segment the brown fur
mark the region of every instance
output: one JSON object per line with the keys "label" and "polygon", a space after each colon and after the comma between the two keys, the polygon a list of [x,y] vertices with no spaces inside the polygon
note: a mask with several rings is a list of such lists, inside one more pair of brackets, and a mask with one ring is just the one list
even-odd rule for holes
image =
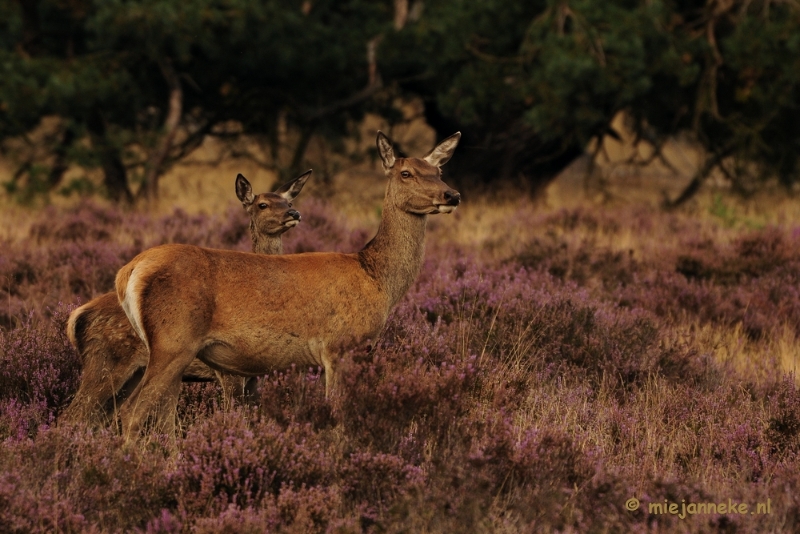
{"label": "brown fur", "polygon": [[266,256],[181,245],[164,245],[141,253],[118,272],[116,288],[121,305],[150,348],[150,359],[141,383],[120,410],[126,439],[137,437],[151,416],[158,431],[173,433],[181,374],[196,357],[215,369],[246,376],[256,376],[291,365],[324,367],[328,394],[335,383],[335,365],[346,350],[371,341],[380,334],[390,311],[416,278],[423,260],[425,229],[428,214],[453,211],[461,196],[442,182],[439,166],[449,159],[461,135],[450,136],[424,158],[395,158],[389,139],[379,132],[378,146],[388,180],[381,224],[375,238],[356,254],[309,253],[286,256]]}
{"label": "brown fur", "polygon": [[[148,350],[136,333],[120,305],[115,292],[109,292],[74,310],[68,319],[67,332],[69,339],[80,355],[83,365],[80,388],[61,418],[66,421],[82,421],[98,427],[115,414],[116,402],[121,402],[135,388],[149,359]],[[236,192],[250,218],[250,227],[254,252],[264,254],[282,254],[282,234],[297,223],[299,216],[291,207],[291,202],[299,193],[309,176],[310,171],[271,193],[253,194],[249,182],[241,175],[237,176]],[[183,381],[207,381],[218,379],[222,385],[225,404],[229,405],[236,400],[241,401],[254,394],[254,380],[215,371],[199,360],[193,360],[183,373]]]}

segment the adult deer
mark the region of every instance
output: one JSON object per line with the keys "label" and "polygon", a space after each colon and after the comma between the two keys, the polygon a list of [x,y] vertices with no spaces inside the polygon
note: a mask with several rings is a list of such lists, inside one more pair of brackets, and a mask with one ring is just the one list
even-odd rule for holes
{"label": "adult deer", "polygon": [[[67,326],[67,335],[79,354],[83,365],[80,386],[72,402],[62,416],[62,420],[73,422],[81,420],[97,427],[113,415],[115,403],[135,386],[149,360],[148,350],[134,330],[120,305],[115,292],[109,292],[74,310],[70,315]],[[272,192],[254,195],[249,181],[239,173],[235,183],[236,193],[249,217],[253,252],[266,255],[283,254],[282,235],[300,222],[301,216],[290,204],[300,192],[311,174],[310,170]],[[217,378],[222,386],[225,405],[231,405],[234,399],[241,400],[254,394],[255,378],[244,379],[240,376],[216,372],[200,361],[194,359],[183,373],[183,381],[209,381]]]}
{"label": "adult deer", "polygon": [[460,139],[460,132],[445,139],[423,158],[396,158],[390,139],[378,131],[377,146],[388,181],[380,226],[374,238],[359,253],[309,253],[279,256],[262,256],[240,252],[206,249],[185,245],[165,245],[144,251],[117,273],[116,288],[121,306],[150,351],[150,360],[141,382],[121,409],[123,432],[128,441],[138,436],[151,416],[156,430],[172,433],[175,422],[175,411],[183,372],[196,357],[215,369],[246,376],[260,375],[290,365],[324,367],[327,395],[335,384],[335,365],[347,350],[375,339],[381,332],[390,311],[414,281],[422,266],[427,215],[452,212],[460,204],[460,194],[441,181],[441,166],[449,160]]}

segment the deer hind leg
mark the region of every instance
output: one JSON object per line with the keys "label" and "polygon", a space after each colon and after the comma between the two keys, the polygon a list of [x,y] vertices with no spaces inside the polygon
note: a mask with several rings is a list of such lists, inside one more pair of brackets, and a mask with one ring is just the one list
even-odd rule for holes
{"label": "deer hind leg", "polygon": [[185,370],[194,358],[195,353],[191,351],[169,352],[160,349],[157,344],[153,344],[150,361],[140,382],[120,410],[123,434],[127,442],[135,440],[143,430],[150,430],[168,435],[174,439],[176,427],[176,410],[181,384],[181,379]]}
{"label": "deer hind leg", "polygon": [[80,386],[71,403],[62,416],[63,420],[70,422],[82,421],[88,425],[98,428],[106,424],[114,418],[115,406],[114,399],[119,391],[142,366],[142,362],[132,358],[127,359],[109,358],[104,355],[86,354],[84,368],[82,372]]}
{"label": "deer hind leg", "polygon": [[85,367],[81,374],[81,379],[79,387],[72,401],[63,413],[60,419],[61,422],[74,423],[82,422],[91,427],[98,428],[104,424],[105,406],[105,401],[113,395],[113,388],[109,386],[103,375],[102,370]]}
{"label": "deer hind leg", "polygon": [[113,421],[118,422],[120,408],[124,403],[132,394],[142,380],[146,368],[146,364],[135,369],[127,380],[123,382],[116,392],[107,402],[105,406],[108,417]]}

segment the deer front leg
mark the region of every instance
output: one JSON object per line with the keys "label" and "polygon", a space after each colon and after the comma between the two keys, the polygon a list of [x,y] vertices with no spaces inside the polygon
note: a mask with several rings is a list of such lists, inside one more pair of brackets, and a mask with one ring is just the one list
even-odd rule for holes
{"label": "deer front leg", "polygon": [[336,389],[338,384],[338,367],[341,360],[341,354],[327,350],[326,349],[322,359],[325,376],[325,393],[326,399],[330,400],[333,393]]}

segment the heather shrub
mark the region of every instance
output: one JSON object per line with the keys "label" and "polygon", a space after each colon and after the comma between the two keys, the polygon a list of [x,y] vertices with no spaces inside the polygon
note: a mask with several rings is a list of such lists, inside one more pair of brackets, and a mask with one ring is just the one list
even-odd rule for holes
{"label": "heather shrub", "polygon": [[222,533],[229,534],[261,534],[265,532],[360,532],[359,523],[354,517],[341,517],[333,510],[342,503],[338,491],[318,488],[309,488],[296,491],[288,490],[278,497],[265,500],[259,507],[242,509],[233,505],[215,517],[201,517],[192,524],[192,532],[212,534]]}
{"label": "heather shrub", "polygon": [[475,358],[454,357],[440,363],[427,361],[423,358],[409,358],[409,352],[405,347],[380,351],[369,361],[348,363],[342,371],[341,397],[336,400],[337,415],[350,438],[359,444],[385,452],[393,451],[400,442],[407,458],[418,459],[427,440],[441,439],[453,422],[470,408],[476,377]]}
{"label": "heather shrub", "polygon": [[355,452],[344,463],[341,471],[342,487],[345,496],[359,511],[363,520],[378,521],[387,513],[389,505],[406,495],[420,491],[424,486],[426,479],[425,473],[420,467],[408,463],[401,457],[387,453]]}
{"label": "heather shrub", "polygon": [[[527,222],[529,226],[538,229],[537,233],[518,250],[511,260],[533,270],[547,272],[558,279],[575,282],[580,286],[599,287],[608,290],[632,283],[635,276],[660,263],[660,258],[654,256],[649,250],[638,251],[620,246],[618,237],[626,231],[648,236],[663,227],[673,232],[696,232],[696,228],[687,231],[686,222],[664,214],[658,222],[653,220],[652,213],[642,208],[630,207],[617,210],[589,210],[585,208],[564,209],[538,216]],[[520,214],[523,219],[530,218],[530,214]]]}
{"label": "heather shrub", "polygon": [[118,269],[129,259],[133,258],[133,249],[112,244],[100,243],[87,243],[79,245],[72,243],[61,243],[56,246],[51,246],[48,250],[48,272],[51,273],[49,282],[57,286],[60,285],[85,301],[96,295],[113,289],[114,281]]}
{"label": "heather shrub", "polygon": [[217,515],[233,504],[241,508],[254,506],[271,496],[290,490],[296,491],[329,482],[337,467],[329,445],[321,435],[314,433],[308,425],[293,424],[284,429],[273,421],[247,418],[244,412],[237,411],[228,413],[216,413],[190,430],[180,446],[181,456],[172,482],[178,499],[179,507],[188,514]]}
{"label": "heather shrub", "polygon": [[29,310],[28,293],[39,281],[44,269],[39,265],[41,254],[9,243],[0,241],[0,294],[3,302],[2,311],[0,311],[0,328],[10,329],[19,326]]}
{"label": "heather shrub", "polygon": [[200,421],[214,413],[221,408],[223,402],[222,389],[216,381],[212,382],[206,382],[184,383],[181,389],[177,409],[178,418],[184,428],[190,428],[195,422]]}
{"label": "heather shrub", "polygon": [[[97,295],[112,289],[117,270],[136,254],[135,248],[113,242],[69,241],[55,241],[46,246],[30,248],[20,245],[11,246],[7,253],[10,260],[0,263],[0,268],[5,270],[0,276],[10,282],[5,291],[8,305],[12,308],[10,313],[17,317],[21,313],[33,312],[38,315],[47,314],[47,308],[55,308],[59,302],[85,302]],[[9,326],[19,325],[19,319],[7,321]]]}
{"label": "heather shrub", "polygon": [[769,421],[766,435],[769,443],[774,451],[782,455],[786,455],[793,460],[800,451],[800,393],[794,380],[787,377],[775,387],[768,397],[769,401]]}
{"label": "heather shrub", "polygon": [[795,332],[800,333],[800,294],[794,279],[796,275],[766,275],[760,278],[748,279],[733,287],[717,285],[707,280],[692,281],[677,273],[659,272],[649,278],[637,280],[636,284],[615,292],[620,305],[626,307],[641,307],[671,321],[681,321],[694,320],[702,324],[714,324],[732,327],[739,324],[752,340],[762,339],[786,326],[791,327]]}
{"label": "heather shrub", "polygon": [[311,368],[304,373],[293,366],[287,371],[276,371],[264,377],[259,380],[259,411],[263,416],[271,419],[284,426],[294,423],[308,423],[318,430],[327,428],[335,424],[330,404],[325,400],[325,378],[322,374],[322,368]]}
{"label": "heather shrub", "polygon": [[[414,512],[399,506],[390,519],[399,524],[415,525],[420,516],[428,518],[427,527],[437,531],[481,531],[490,527],[491,522],[501,523],[515,531],[560,530],[571,524],[571,504],[579,495],[577,489],[589,483],[594,472],[592,463],[567,434],[554,428],[540,429],[519,427],[508,414],[500,412],[482,412],[460,422],[450,437],[434,449],[426,478],[427,482],[424,493],[412,493],[402,502]],[[502,502],[501,511],[495,508]]]}
{"label": "heather shrub", "polygon": [[332,251],[348,253],[358,251],[372,237],[373,233],[360,229],[351,230],[347,226],[343,218],[326,202],[313,198],[303,198],[299,209],[302,215],[301,223],[284,237],[285,251],[289,253]]}
{"label": "heather shrub", "polygon": [[615,233],[626,224],[630,224],[630,218],[623,223],[609,211],[596,211],[582,207],[561,209],[540,217],[539,225],[547,230],[563,232],[574,232],[580,230],[586,232],[592,232]]}
{"label": "heather shrub", "polygon": [[245,212],[240,205],[230,205],[221,218],[220,225],[218,232],[210,234],[218,239],[218,244],[213,246],[216,248],[230,248],[250,251],[252,247],[251,237],[249,225],[249,220]]}
{"label": "heather shrub", "polygon": [[193,532],[200,534],[261,534],[265,532],[274,532],[281,524],[280,512],[274,504],[270,502],[267,506],[262,505],[256,508],[250,508],[242,509],[232,504],[217,516],[200,518],[195,521],[193,527]]}
{"label": "heather shrub", "polygon": [[635,277],[636,283],[620,288],[615,292],[620,305],[642,307],[668,319],[682,321],[690,318],[705,323],[733,326],[740,323],[751,339],[761,339],[786,325],[800,333],[800,299],[798,271],[800,264],[797,249],[796,238],[777,228],[767,228],[735,237],[729,242],[719,242],[709,238],[684,240],[672,254],[673,272],[663,268],[650,270]]}
{"label": "heather shrub", "polygon": [[0,400],[0,440],[21,440],[33,437],[43,425],[49,425],[53,423],[54,417],[52,410],[48,407],[45,401],[31,402],[23,402],[15,398]]}
{"label": "heather shrub", "polygon": [[544,270],[556,278],[573,281],[583,286],[591,285],[595,282],[608,289],[632,283],[636,273],[642,270],[640,263],[634,258],[632,250],[620,251],[597,245],[596,239],[586,238],[575,244],[563,236],[547,233],[544,237],[532,239],[515,259],[528,268]]}
{"label": "heather shrub", "polygon": [[[463,422],[470,426],[461,430],[466,438],[461,445],[469,447],[465,452],[466,464],[473,473],[475,485],[489,484],[494,490],[512,492],[517,488],[525,488],[539,492],[541,497],[560,485],[574,486],[583,482],[592,474],[584,454],[577,449],[569,436],[554,429],[520,428],[502,410],[485,414],[485,420],[469,419]],[[556,489],[555,494],[561,493]]]}
{"label": "heather shrub", "polygon": [[122,531],[144,526],[160,509],[173,506],[166,478],[167,462],[162,453],[124,449],[120,438],[106,434],[90,434],[79,428],[52,428],[39,433],[35,439],[3,443],[4,454],[0,456],[0,532],[84,532],[93,528],[104,531]]}
{"label": "heather shrub", "polygon": [[[13,401],[4,405],[7,409],[19,410],[21,405],[37,406],[45,410],[49,417],[54,415],[65,403],[77,386],[80,370],[79,358],[66,337],[65,326],[68,315],[72,308],[62,306],[53,311],[53,320],[36,319],[31,316],[25,319],[20,327],[6,331],[0,330],[0,401]],[[16,434],[16,429],[8,428],[0,437],[4,438]],[[1,418],[10,421],[8,414],[3,413]]]}
{"label": "heather shrub", "polygon": [[[795,233],[783,227],[748,230],[720,227],[679,214],[634,209],[583,208],[538,213],[527,203],[510,212],[520,231],[486,239],[487,249],[448,239],[455,219],[432,218],[426,260],[417,281],[392,312],[376,345],[351,351],[339,364],[340,382],[331,399],[326,399],[323,370],[297,367],[260,378],[257,406],[225,409],[217,383],[183,384],[178,406],[180,432],[174,445],[155,437],[137,446],[124,448],[114,428],[96,431],[59,425],[57,417],[77,386],[79,363],[64,334],[65,302],[76,304],[111,289],[116,270],[141,249],[168,241],[249,250],[248,219],[237,202],[219,216],[195,215],[179,210],[159,217],[84,204],[72,209],[50,208],[33,216],[29,233],[0,243],[0,532],[266,532],[441,532],[792,531],[800,522],[800,479],[796,467],[800,430],[797,385],[770,362],[793,358],[796,342],[790,333],[774,340],[772,332],[800,331],[800,286]],[[358,250],[375,231],[351,230],[349,221],[327,203],[306,197],[299,206],[304,221],[285,236],[286,251]],[[647,513],[647,502],[721,502],[730,498],[750,503],[772,501],[771,516],[701,515],[685,518]],[[733,362],[716,360],[742,352],[775,369],[753,378]],[[624,503],[633,496],[642,500],[641,509],[629,513]]]}
{"label": "heather shrub", "polygon": [[238,219],[233,214],[237,211],[232,207],[225,216],[210,216],[203,214],[190,214],[180,208],[176,208],[172,213],[161,217],[155,223],[158,239],[144,248],[167,243],[181,243],[213,248],[228,248],[242,240],[249,223],[245,214],[240,206]]}
{"label": "heather shrub", "polygon": [[[800,333],[799,259],[796,235],[778,227],[740,232],[703,227],[675,216],[659,215],[657,224],[642,212],[627,210],[614,215],[604,212],[596,215],[577,208],[541,217],[534,222],[542,229],[529,240],[511,261],[592,290],[592,294],[626,306],[646,309],[672,321],[698,320],[703,323],[731,326],[741,324],[752,339],[761,339],[787,324]],[[631,229],[643,234],[662,233],[663,245],[655,247],[649,242],[637,245],[637,250],[615,246],[615,237],[623,238]]]}
{"label": "heather shrub", "polygon": [[171,534],[181,532],[183,526],[178,518],[174,517],[167,509],[161,509],[161,515],[148,521],[146,526],[144,532],[148,534]]}
{"label": "heather shrub", "polygon": [[65,210],[59,210],[53,206],[48,206],[43,209],[38,220],[31,225],[29,232],[30,237],[38,244],[55,240],[60,241],[107,241],[117,234],[119,226],[123,223],[123,215],[114,207],[103,207],[89,201],[85,201],[72,208]]}
{"label": "heather shrub", "polygon": [[790,262],[797,262],[800,258],[795,241],[785,236],[782,230],[772,227],[749,233],[734,239],[730,244],[719,246],[710,240],[690,241],[683,244],[684,251],[679,254],[676,260],[676,271],[689,278],[711,280],[718,284],[727,285],[735,284],[747,278],[759,277],[781,268]]}
{"label": "heather shrub", "polygon": [[578,368],[594,381],[619,379],[623,384],[642,383],[650,374],[659,373],[674,377],[703,376],[706,366],[702,358],[678,344],[665,344],[658,319],[642,309],[620,308],[597,300],[571,283],[563,283],[544,273],[522,269],[511,265],[496,267],[481,265],[479,261],[459,261],[441,263],[432,278],[423,277],[407,301],[414,307],[399,306],[395,316],[404,318],[403,324],[421,325],[421,315],[437,330],[439,338],[426,337],[418,330],[406,333],[390,324],[387,335],[422,340],[420,352],[428,357],[438,350],[460,345],[462,352],[489,356],[512,365],[520,365],[533,371],[552,364],[568,373],[571,368]]}
{"label": "heather shrub", "polygon": [[286,530],[290,530],[302,532],[325,532],[330,527],[342,522],[340,509],[342,504],[340,491],[334,487],[323,486],[297,487],[291,486],[283,489],[277,496],[276,503]]}

